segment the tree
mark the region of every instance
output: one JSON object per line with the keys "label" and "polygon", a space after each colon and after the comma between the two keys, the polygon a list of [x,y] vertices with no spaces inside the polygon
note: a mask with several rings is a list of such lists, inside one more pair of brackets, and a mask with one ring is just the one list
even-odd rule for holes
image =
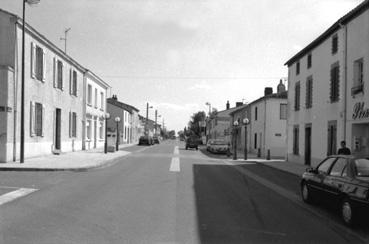
{"label": "tree", "polygon": [[195,113],[191,116],[191,120],[189,121],[188,126],[189,134],[192,135],[201,136],[201,132],[203,132],[204,122],[205,122],[206,114],[204,111],[200,111],[196,113]]}

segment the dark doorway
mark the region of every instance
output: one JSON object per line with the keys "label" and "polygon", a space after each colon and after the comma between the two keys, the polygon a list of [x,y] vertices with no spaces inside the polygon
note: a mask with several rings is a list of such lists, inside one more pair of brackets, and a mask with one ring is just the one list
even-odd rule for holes
{"label": "dark doorway", "polygon": [[305,165],[311,165],[311,125],[306,125],[305,130]]}
{"label": "dark doorway", "polygon": [[60,150],[61,148],[61,109],[56,108],[55,125],[55,150]]}

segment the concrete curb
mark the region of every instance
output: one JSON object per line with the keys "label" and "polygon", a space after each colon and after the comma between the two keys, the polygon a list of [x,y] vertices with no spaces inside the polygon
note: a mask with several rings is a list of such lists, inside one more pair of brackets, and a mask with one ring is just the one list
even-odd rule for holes
{"label": "concrete curb", "polygon": [[118,160],[131,154],[131,152],[127,152],[127,154],[115,157],[115,158],[110,159],[99,162],[98,163],[86,166],[78,167],[64,167],[66,168],[58,167],[54,168],[50,167],[31,167],[33,166],[26,167],[28,166],[22,167],[1,167],[0,165],[0,171],[10,171],[31,172],[41,172],[39,171],[46,172],[64,171],[77,172],[85,172],[96,169],[109,167],[116,164]]}

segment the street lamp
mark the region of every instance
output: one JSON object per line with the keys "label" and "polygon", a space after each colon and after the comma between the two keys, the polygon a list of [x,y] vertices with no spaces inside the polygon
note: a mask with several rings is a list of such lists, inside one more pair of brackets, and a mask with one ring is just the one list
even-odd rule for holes
{"label": "street lamp", "polygon": [[23,0],[23,10],[22,31],[22,60],[21,81],[21,119],[20,124],[21,122],[20,143],[20,163],[24,163],[24,118],[25,92],[25,70],[24,66],[25,60],[25,6],[26,2],[30,5],[39,3],[39,0]]}
{"label": "street lamp", "polygon": [[148,132],[148,119],[149,109],[152,108],[153,108],[153,106],[149,106],[149,104],[147,101],[146,112],[146,116],[145,131],[146,135],[150,134]]}
{"label": "street lamp", "polygon": [[237,160],[237,134],[238,126],[239,124],[237,120],[235,122],[234,120],[233,127],[233,131],[234,141],[233,139],[234,143],[234,147],[233,160]]}
{"label": "street lamp", "polygon": [[107,152],[108,143],[107,140],[107,121],[110,117],[110,115],[111,114],[107,113],[105,115],[105,136],[104,151],[105,155]]}
{"label": "street lamp", "polygon": [[115,117],[116,127],[117,132],[116,145],[116,151],[120,150],[119,149],[119,138],[120,140],[119,135],[120,137],[119,132],[119,127],[120,117]]}
{"label": "street lamp", "polygon": [[249,124],[249,120],[248,118],[244,118],[243,121],[244,126],[245,124],[245,138],[244,153],[244,160],[247,160],[248,156],[247,143],[247,125]]}
{"label": "street lamp", "polygon": [[209,110],[209,117],[211,113],[211,103],[207,102],[204,104],[207,105]]}

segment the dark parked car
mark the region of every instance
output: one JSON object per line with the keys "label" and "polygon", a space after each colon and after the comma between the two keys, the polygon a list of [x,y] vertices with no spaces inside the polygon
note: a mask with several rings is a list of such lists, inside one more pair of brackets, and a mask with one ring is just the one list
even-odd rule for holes
{"label": "dark parked car", "polygon": [[153,142],[156,144],[160,144],[160,140],[159,140],[158,136],[154,136],[153,138]]}
{"label": "dark parked car", "polygon": [[350,225],[354,224],[357,219],[358,215],[367,214],[369,209],[369,157],[359,157],[343,155],[334,155],[326,158],[315,168],[308,168],[302,177],[301,184],[301,193],[303,201],[309,203],[315,202],[317,200],[322,200],[332,205],[339,207],[342,218],[345,224]]}
{"label": "dark parked car", "polygon": [[188,148],[196,148],[194,149],[198,150],[199,140],[197,137],[189,137],[186,139],[186,143],[185,147],[186,151]]}
{"label": "dark parked car", "polygon": [[154,143],[153,138],[150,136],[141,136],[139,139],[139,144],[137,145],[153,145]]}

